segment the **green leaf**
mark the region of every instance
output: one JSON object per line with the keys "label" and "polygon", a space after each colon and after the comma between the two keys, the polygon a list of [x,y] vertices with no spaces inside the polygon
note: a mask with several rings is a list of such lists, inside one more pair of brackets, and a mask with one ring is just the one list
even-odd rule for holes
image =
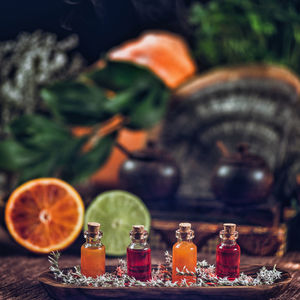
{"label": "green leaf", "polygon": [[37,149],[51,149],[53,146],[58,145],[69,139],[71,135],[70,132],[60,125],[51,120],[39,115],[24,115],[11,123],[10,130],[16,140],[20,143],[25,147]]}
{"label": "green leaf", "polygon": [[87,137],[78,138],[74,137],[70,137],[69,139],[64,141],[64,143],[58,143],[51,148],[48,149],[48,151],[38,152],[39,156],[37,160],[33,161],[29,161],[20,171],[19,182],[21,183],[34,178],[43,177],[48,177],[57,176],[62,178],[68,181],[70,177],[65,176],[69,171],[76,160],[80,157],[82,150],[83,145],[87,142]]}
{"label": "green leaf", "polygon": [[110,155],[115,139],[115,133],[101,138],[91,150],[78,156],[76,160],[70,166],[69,174],[65,174],[66,178],[67,176],[71,182],[76,183],[85,180],[102,166]]}
{"label": "green leaf", "polygon": [[293,30],[294,36],[295,41],[298,43],[300,42],[300,24],[297,24],[293,26]]}
{"label": "green leaf", "polygon": [[57,118],[71,125],[91,125],[108,119],[112,115],[104,110],[104,106],[107,101],[109,101],[105,96],[103,89],[97,86],[85,84],[80,82],[70,81],[56,83],[46,88],[41,91],[41,96],[52,112]]}
{"label": "green leaf", "polygon": [[101,69],[95,70],[84,75],[86,78],[93,80],[96,84],[100,86],[114,91],[118,91],[126,89],[132,86],[136,82],[142,78],[147,79],[156,78],[154,79],[159,80],[150,70],[132,63],[127,62],[123,62],[111,61],[108,60],[105,67]]}
{"label": "green leaf", "polygon": [[88,136],[78,137],[73,136],[70,132],[60,125],[42,116],[36,115],[33,116],[27,115],[18,119],[11,124],[10,130],[15,140],[8,140],[0,143],[0,168],[10,171],[18,171],[20,183],[21,182],[38,177],[53,176],[60,176],[65,170],[69,170],[72,165],[82,153],[82,148],[87,141]]}
{"label": "green leaf", "polygon": [[105,103],[104,109],[108,112],[114,115],[117,114],[121,114],[126,115],[128,111],[135,108],[132,105],[135,100],[135,96],[137,92],[137,87],[133,87],[118,93],[117,95]]}
{"label": "green leaf", "polygon": [[35,163],[40,157],[39,153],[33,151],[24,147],[16,141],[10,139],[5,141],[0,142],[0,169],[7,171],[16,171],[21,169],[27,165]]}
{"label": "green leaf", "polygon": [[114,114],[120,114],[126,116],[130,115],[136,110],[136,106],[141,102],[144,101],[144,97],[152,88],[156,88],[165,89],[160,82],[153,80],[146,79],[142,77],[133,85],[129,88],[123,91],[118,93],[116,96],[106,103],[105,109]]}
{"label": "green leaf", "polygon": [[27,165],[19,172],[19,176],[18,180],[19,184],[20,184],[29,180],[42,177],[49,177],[56,176],[55,172],[57,164],[56,165],[57,157],[57,153],[53,152],[48,154],[44,154],[39,161]]}
{"label": "green leaf", "polygon": [[86,135],[87,136],[77,137],[73,136],[60,147],[59,156],[57,160],[57,165],[61,168],[61,172],[66,169],[70,169],[68,168],[76,161],[78,157],[82,154],[83,148],[86,144],[87,143],[90,136]]}
{"label": "green leaf", "polygon": [[[42,97],[57,118],[66,123],[72,125],[93,125],[107,120],[116,114],[120,114],[124,116],[133,115],[136,108],[136,103],[140,104],[143,100],[142,94],[147,94],[143,91],[158,88],[162,93],[166,88],[162,81],[146,68],[140,67],[132,63],[108,61],[104,68],[88,73],[81,77],[84,82],[76,82],[68,81],[57,83],[42,90]],[[104,94],[103,89],[111,89],[118,93],[111,99],[107,99]],[[155,124],[146,120],[147,124],[143,125],[142,128],[149,128],[150,124]],[[153,108],[157,111],[157,107],[148,104],[147,109]],[[132,126],[138,126],[139,122]],[[138,111],[143,110],[138,107]],[[155,106],[159,106],[158,102]]]}
{"label": "green leaf", "polygon": [[129,117],[130,123],[126,126],[133,129],[152,128],[162,117],[166,109],[168,94],[167,89],[163,82],[154,75],[153,73],[146,69],[133,64],[108,61],[107,66],[103,69],[95,71],[87,76],[97,84],[104,85],[105,87],[119,91],[117,95],[105,104],[105,109],[111,113],[116,114],[121,114]]}
{"label": "green leaf", "polygon": [[126,127],[133,129],[148,129],[152,127],[163,118],[164,114],[165,114],[169,97],[169,93],[166,89],[162,89],[158,86],[151,89],[152,90],[147,90],[146,93],[140,102],[135,104],[135,109],[129,114],[130,122]]}

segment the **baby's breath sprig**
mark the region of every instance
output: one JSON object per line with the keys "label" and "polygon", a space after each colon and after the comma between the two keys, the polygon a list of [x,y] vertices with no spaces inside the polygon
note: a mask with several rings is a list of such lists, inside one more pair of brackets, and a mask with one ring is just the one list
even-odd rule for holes
{"label": "baby's breath sprig", "polygon": [[165,262],[166,266],[172,268],[172,255],[170,255],[168,251],[165,251]]}
{"label": "baby's breath sprig", "polygon": [[159,265],[157,269],[152,271],[152,279],[146,282],[142,282],[134,278],[127,275],[127,268],[126,261],[120,259],[119,264],[116,268],[115,272],[111,273],[106,273],[96,278],[88,277],[84,276],[81,272],[80,267],[75,266],[70,270],[66,272],[62,271],[59,267],[59,263],[60,253],[56,251],[50,253],[48,259],[50,263],[50,270],[54,275],[55,279],[60,281],[66,284],[70,284],[78,286],[111,287],[180,287],[186,287],[190,286],[195,287],[212,286],[247,286],[270,285],[281,278],[281,272],[277,270],[275,264],[272,270],[268,270],[266,267],[262,267],[258,272],[256,277],[249,276],[243,273],[241,273],[239,277],[233,280],[229,280],[227,277],[223,278],[218,278],[215,274],[215,265],[209,265],[205,260],[197,262],[197,266],[194,273],[185,267],[182,270],[176,269],[178,275],[191,276],[196,276],[196,282],[189,285],[184,278],[180,283],[172,282],[170,268],[172,260],[172,256],[166,251],[165,256],[166,263],[163,265]]}
{"label": "baby's breath sprig", "polygon": [[[54,275],[55,279],[59,280],[65,284],[72,284],[78,286],[83,286],[106,287],[114,287],[137,286],[146,286],[147,284],[127,275],[127,268],[126,263],[123,259],[119,261],[119,265],[116,269],[116,273],[106,273],[95,278],[87,277],[82,274],[79,266],[74,266],[73,269],[66,272],[62,271],[59,267],[59,263],[60,253],[56,251],[49,254],[48,259],[50,263],[50,270]],[[118,273],[118,270],[121,270],[121,273]],[[126,271],[124,274],[124,269]]]}
{"label": "baby's breath sprig", "polygon": [[79,40],[76,35],[72,35],[62,40],[58,40],[57,36],[51,33],[38,30],[32,33],[21,33],[13,40],[0,42],[0,65],[1,63],[0,76],[0,135],[4,134],[7,125],[15,118],[25,113],[30,115],[44,107],[41,102],[40,93],[41,87],[59,80],[73,78],[84,70],[85,62],[82,56],[74,50],[79,45]]}
{"label": "baby's breath sprig", "polygon": [[180,271],[177,267],[177,275],[190,276],[196,276],[196,282],[191,285],[194,286],[248,286],[269,285],[273,284],[277,280],[281,278],[281,272],[277,270],[275,264],[272,270],[268,270],[266,267],[262,267],[258,272],[256,277],[248,276],[242,272],[239,277],[234,279],[235,280],[230,280],[226,277],[222,278],[217,277],[215,273],[215,265],[210,265],[204,260],[201,262],[197,262],[197,266],[194,273],[192,272],[185,267]]}

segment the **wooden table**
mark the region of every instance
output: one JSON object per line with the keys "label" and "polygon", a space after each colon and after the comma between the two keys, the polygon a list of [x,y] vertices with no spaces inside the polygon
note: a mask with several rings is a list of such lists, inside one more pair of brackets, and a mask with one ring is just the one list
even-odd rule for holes
{"label": "wooden table", "polygon": [[[19,248],[12,242],[3,241],[3,233],[0,232],[0,299],[39,300],[49,300],[51,299],[42,287],[37,280],[38,275],[42,272],[47,270],[49,266],[46,256],[42,256],[31,254]],[[277,266],[288,270],[292,274],[293,278],[292,282],[289,288],[286,292],[276,299],[287,300],[300,300],[300,253],[289,253],[282,257],[256,257],[242,256],[241,263],[250,264],[270,265],[277,264]],[[79,252],[79,248],[74,250],[74,248],[63,254],[60,261],[62,267],[72,266],[80,263]],[[158,263],[163,261],[163,253],[158,252],[154,252],[152,256],[153,263]],[[214,263],[214,256],[207,257],[199,256],[198,259],[205,259],[210,263]],[[107,259],[107,264],[116,264],[118,259]]]}

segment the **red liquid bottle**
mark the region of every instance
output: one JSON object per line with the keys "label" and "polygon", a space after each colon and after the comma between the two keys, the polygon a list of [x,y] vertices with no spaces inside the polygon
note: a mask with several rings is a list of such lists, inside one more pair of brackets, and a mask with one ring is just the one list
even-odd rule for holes
{"label": "red liquid bottle", "polygon": [[228,277],[229,280],[233,280],[239,276],[240,270],[240,248],[236,241],[238,237],[238,233],[236,230],[236,225],[229,223],[224,224],[224,229],[220,233],[221,243],[217,246],[216,251],[216,275],[219,277]]}
{"label": "red liquid bottle", "polygon": [[127,249],[127,274],[133,277],[138,280],[143,281],[147,281],[151,280],[151,250],[147,242],[148,234],[143,225],[133,225],[131,232],[130,231],[131,243]]}

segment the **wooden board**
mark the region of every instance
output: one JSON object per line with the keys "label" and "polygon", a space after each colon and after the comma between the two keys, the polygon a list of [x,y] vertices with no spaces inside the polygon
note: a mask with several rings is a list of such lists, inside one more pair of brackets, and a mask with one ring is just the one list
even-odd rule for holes
{"label": "wooden board", "polygon": [[[269,286],[261,286],[251,287],[243,286],[231,287],[227,286],[221,287],[181,287],[177,288],[161,287],[149,287],[145,288],[139,287],[106,288],[92,287],[76,287],[72,285],[67,285],[59,282],[54,279],[53,275],[50,271],[42,273],[38,278],[39,281],[49,294],[51,296],[56,299],[119,299],[163,299],[167,298],[168,300],[183,299],[191,300],[196,299],[216,299],[220,300],[227,299],[251,299],[267,299],[277,296],[287,289],[291,281],[291,275],[286,271],[279,269],[282,273],[282,278],[277,282]],[[248,275],[255,275],[261,267],[257,266],[243,265],[240,270]],[[107,271],[113,271],[115,267],[107,267]],[[69,269],[63,269],[66,271]]]}

